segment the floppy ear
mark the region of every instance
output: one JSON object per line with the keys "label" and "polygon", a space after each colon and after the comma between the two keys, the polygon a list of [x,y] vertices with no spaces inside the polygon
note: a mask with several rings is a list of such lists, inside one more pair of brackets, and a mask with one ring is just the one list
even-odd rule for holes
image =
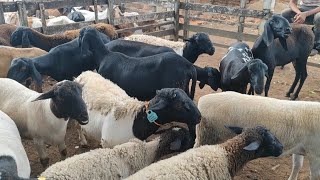
{"label": "floppy ear", "polygon": [[271,24],[274,23],[270,21],[270,22],[265,23],[264,27],[264,31],[262,35],[262,39],[266,45],[266,46],[270,46],[270,45],[273,41],[274,40],[274,36],[273,32],[271,28]]}
{"label": "floppy ear", "polygon": [[243,128],[235,126],[229,126],[225,125],[225,129],[226,128],[230,130],[236,134],[241,134],[243,130]]}
{"label": "floppy ear", "polygon": [[251,143],[242,149],[249,151],[253,151],[257,150],[260,146],[261,142],[260,144],[260,141],[255,141]]}
{"label": "floppy ear", "polygon": [[170,143],[170,150],[176,151],[180,149],[181,147],[181,143],[182,145],[181,139],[177,138],[174,142]]}
{"label": "floppy ear", "polygon": [[90,56],[92,55],[92,53],[89,48],[90,48],[89,43],[87,40],[89,37],[85,35],[81,36],[83,37],[79,37],[79,46],[81,49],[81,53],[83,57]]}
{"label": "floppy ear", "polygon": [[30,41],[28,36],[28,32],[24,31],[22,33],[21,46],[22,48],[26,48],[30,47]]}
{"label": "floppy ear", "polygon": [[35,67],[32,61],[30,60],[27,61],[29,65],[32,72],[31,71],[31,76],[33,80],[34,80],[37,87],[36,87],[38,92],[42,92],[42,77],[41,75]]}
{"label": "floppy ear", "polygon": [[238,72],[231,77],[231,80],[238,80],[236,79],[241,78],[242,73],[243,73],[248,69],[247,65],[244,65]]}
{"label": "floppy ear", "polygon": [[34,99],[32,102],[36,101],[41,100],[49,99],[55,97],[54,93],[54,89],[51,90],[46,93],[41,94],[38,98]]}

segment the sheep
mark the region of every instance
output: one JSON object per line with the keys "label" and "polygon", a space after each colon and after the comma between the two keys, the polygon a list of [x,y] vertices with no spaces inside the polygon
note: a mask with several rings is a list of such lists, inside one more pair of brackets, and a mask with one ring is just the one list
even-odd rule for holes
{"label": "sheep", "polygon": [[[46,25],[49,26],[53,26],[67,24],[74,23],[76,22],[70,19],[66,16],[60,16],[58,17],[51,18],[46,20]],[[42,27],[42,23],[41,19],[40,19],[36,17],[30,17],[32,18],[28,18],[28,24],[29,24],[28,26],[32,28],[38,28]]]}
{"label": "sheep", "polygon": [[[79,12],[83,15],[85,20],[83,21],[94,21],[95,19],[95,12],[92,12],[92,11],[77,9],[79,10],[73,9],[72,9],[71,13],[74,12]],[[108,11],[108,9],[103,10],[105,11],[99,12],[98,13],[98,20],[107,19]]]}
{"label": "sheep", "polygon": [[[31,58],[19,58],[14,61],[9,68],[7,77],[15,80],[22,84],[26,85],[26,80],[30,78],[35,82],[36,89],[38,92],[42,92],[42,75],[46,75],[52,78],[57,81],[68,80],[72,80],[82,72],[88,70],[93,70],[97,68],[98,64],[93,60],[91,55],[82,56],[81,52],[81,48],[79,46],[79,38],[76,39],[51,49],[49,53],[39,57]],[[97,36],[101,37],[104,43],[106,43],[111,40],[105,34],[98,32]]]}
{"label": "sheep", "polygon": [[12,33],[16,30],[17,27],[15,25],[7,24],[0,24],[0,31],[1,29],[0,36],[0,45],[7,46],[12,46],[10,42],[10,38]]}
{"label": "sheep", "polygon": [[81,12],[74,11],[76,12],[73,12],[69,14],[68,15],[67,17],[75,22],[78,22],[85,21],[85,18]]}
{"label": "sheep", "polygon": [[5,113],[14,120],[18,128],[22,138],[31,139],[33,140],[37,151],[40,157],[40,161],[44,168],[47,166],[49,162],[48,156],[45,150],[45,143],[47,144],[58,145],[59,150],[63,159],[67,154],[66,147],[64,141],[68,119],[74,119],[80,124],[84,125],[88,123],[88,114],[85,103],[82,98],[82,87],[77,83],[66,80],[58,83],[48,92],[41,94],[26,88],[26,87],[11,79],[5,78],[0,78],[0,110]]}
{"label": "sheep", "polygon": [[[154,55],[166,52],[175,52],[174,50],[168,47],[162,46],[157,46],[144,43],[141,42],[125,40],[121,39],[117,39],[106,44],[105,45],[108,50],[115,52],[119,52],[131,57],[145,57]],[[220,86],[220,72],[216,69],[212,67],[206,67],[202,68],[194,65],[196,69],[197,73],[197,80],[201,82],[200,83],[199,85],[201,89],[207,84],[214,90],[217,91],[217,90]]]}
{"label": "sheep", "polygon": [[[92,27],[86,27],[81,30],[79,38],[79,42],[81,42],[81,51],[84,57],[85,56],[92,54],[95,62],[100,65],[99,66],[96,71],[105,78],[109,79],[124,89],[129,96],[134,97],[140,100],[151,100],[155,95],[156,90],[164,88],[182,88],[192,100],[194,96],[197,77],[196,71],[192,63],[188,62],[185,58],[174,53],[170,52],[163,53],[141,58],[136,58],[127,56],[121,53],[109,51],[104,45],[100,38],[97,35],[98,31]],[[191,92],[189,93],[189,80],[192,79]]]}
{"label": "sheep", "polygon": [[248,82],[252,86],[254,90],[257,94],[261,94],[263,92],[264,82],[264,77],[268,74],[268,69],[267,65],[263,63],[260,59],[254,59],[251,51],[246,43],[241,42],[237,42],[232,45],[228,50],[227,54],[223,57],[220,63],[219,68],[221,75],[221,89],[224,91],[235,91],[244,94],[247,92],[247,88]]}
{"label": "sheep", "polygon": [[[42,49],[46,51],[50,51],[53,48],[57,46],[71,41],[79,36],[80,29],[67,31],[62,34],[46,35],[39,32],[30,28],[24,27],[19,27],[12,33],[11,38],[11,42],[12,46],[17,46],[21,45],[25,47],[27,47],[31,45]],[[99,24],[95,24],[89,25],[96,28],[101,32],[113,39],[117,38],[117,33],[112,25],[107,24],[103,23],[97,23]]]}
{"label": "sheep", "polygon": [[285,149],[285,154],[293,154],[293,167],[289,180],[296,179],[303,162],[303,155],[309,158],[311,170],[311,179],[319,179],[319,159],[320,155],[318,150],[320,133],[318,124],[320,104],[316,102],[301,101],[297,102],[286,100],[281,100],[265,97],[244,95],[233,92],[221,92],[223,93],[211,94],[200,97],[198,103],[198,107],[202,115],[201,123],[197,127],[197,137],[195,147],[207,144],[213,144],[218,143],[232,137],[231,133],[225,132],[222,128],[223,124],[230,124],[238,126],[246,126],[250,127],[258,125],[263,125],[276,135],[283,144]]}
{"label": "sheep", "polygon": [[[267,80],[265,86],[265,96],[268,96],[268,93],[273,75],[275,67],[284,65],[293,62],[295,69],[296,73],[294,81],[288,92],[285,94],[288,98],[294,90],[299,80],[300,82],[298,87],[295,92],[291,98],[291,100],[295,100],[297,98],[307,76],[307,71],[306,66],[308,57],[313,47],[314,41],[314,35],[311,29],[304,25],[294,24],[289,24],[288,20],[281,16],[277,15],[273,15],[265,24],[263,33],[255,42],[252,48],[252,52],[254,57],[262,60],[268,67],[268,75]],[[249,93],[252,92],[252,88],[250,88]]]}
{"label": "sheep", "polygon": [[0,78],[4,78],[7,77],[7,74],[12,61],[16,58],[23,57],[31,58],[33,57],[37,57],[46,54],[47,52],[38,48],[17,48],[6,46],[0,46],[1,61],[0,62]]}
{"label": "sheep", "polygon": [[193,101],[180,89],[176,88],[164,88],[160,90],[157,90],[156,95],[147,103],[128,96],[124,90],[109,80],[105,79],[97,73],[86,71],[76,78],[75,81],[76,82],[83,86],[83,99],[84,99],[88,109],[90,122],[86,125],[81,127],[80,135],[81,145],[87,145],[87,144],[84,134],[96,140],[101,141],[102,147],[112,148],[114,146],[126,142],[132,138],[137,138],[141,140],[144,140],[154,133],[162,124],[168,123],[174,121],[182,122],[187,124],[192,138],[192,145],[193,147],[195,136],[195,125],[198,123],[201,116]]}
{"label": "sheep", "polygon": [[210,55],[214,55],[215,49],[207,33],[198,32],[190,38],[184,41],[188,41],[186,43],[182,42],[176,42],[163,39],[158,37],[146,35],[132,35],[123,39],[127,40],[136,41],[154,45],[159,46],[165,46],[171,48],[178,54],[184,57],[189,61],[193,63],[197,60],[198,56],[204,53],[206,53]]}
{"label": "sheep", "polygon": [[239,135],[219,145],[208,145],[197,148],[194,148],[178,155],[155,163],[126,178],[128,180],[133,179],[137,179],[141,180],[146,179],[203,179],[217,179],[232,180],[238,171],[242,169],[245,164],[250,161],[262,157],[274,156],[276,157],[282,154],[283,146],[278,140],[270,131],[263,127],[259,126],[252,128],[246,128],[244,131],[242,128],[233,126],[227,126],[232,132]]}
{"label": "sheep", "polygon": [[1,111],[0,112],[0,168],[0,179],[4,178],[5,180],[9,177],[15,177],[12,179],[18,179],[18,177],[29,178],[31,170],[29,161],[25,150],[22,144],[20,135],[16,125],[12,119],[7,115]]}
{"label": "sheep", "polygon": [[[44,171],[40,176],[49,179],[63,180],[70,179],[92,179],[99,180],[97,179],[106,180],[117,179],[119,180],[125,178],[143,168],[158,160],[165,155],[176,152],[182,152],[188,149],[190,138],[187,130],[179,127],[174,127],[167,130],[157,138],[149,142],[143,142],[137,139],[131,140],[127,143],[115,146],[113,149],[96,149],[89,152],[78,155],[76,155],[61,162],[56,163]],[[92,167],[96,167],[93,170]]]}

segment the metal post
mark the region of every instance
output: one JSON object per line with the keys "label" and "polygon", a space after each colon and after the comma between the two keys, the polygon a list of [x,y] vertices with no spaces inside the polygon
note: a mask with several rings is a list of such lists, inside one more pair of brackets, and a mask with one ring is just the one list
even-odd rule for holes
{"label": "metal post", "polygon": [[187,26],[190,24],[189,17],[189,11],[188,9],[190,5],[189,4],[189,0],[185,0],[186,6],[184,10],[185,11],[184,22],[183,31],[183,35],[184,39],[187,39],[189,36],[189,32],[186,27]]}
{"label": "metal post", "polygon": [[179,29],[180,31],[179,24],[179,12],[180,0],[175,0],[174,5],[175,16],[174,19],[175,25],[175,29],[174,40],[177,41],[178,41],[179,37]]}

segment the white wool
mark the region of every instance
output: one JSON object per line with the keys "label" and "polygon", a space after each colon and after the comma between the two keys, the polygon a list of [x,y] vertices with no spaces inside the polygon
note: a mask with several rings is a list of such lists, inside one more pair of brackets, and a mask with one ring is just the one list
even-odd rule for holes
{"label": "white wool", "polygon": [[[75,11],[79,12],[83,14],[82,15],[85,17],[85,21],[94,21],[95,19],[95,13],[87,10],[81,10],[79,9]],[[108,9],[105,10],[101,12],[98,12],[98,19],[100,20],[105,19],[107,18],[108,10]],[[74,12],[73,9],[72,12]]]}
{"label": "white wool", "polygon": [[62,148],[65,146],[64,141],[68,121],[55,117],[50,108],[50,103],[51,99],[42,100],[33,102],[30,102],[37,98],[41,94],[27,88],[15,81],[11,79],[5,78],[0,78],[0,110],[2,111],[12,118],[16,124],[19,130],[21,137],[24,138],[33,139],[35,143],[37,150],[43,152],[40,154],[40,158],[48,157],[44,149],[45,147],[44,143],[48,144],[57,145]]}
{"label": "white wool", "polygon": [[[68,17],[64,16],[58,16],[60,17],[56,17],[49,19],[46,20],[46,25],[49,26],[63,25],[66,24],[74,23],[74,21],[69,19]],[[42,27],[42,23],[41,19],[40,19],[36,17],[29,17],[33,20],[28,20],[32,22],[32,24],[28,26],[31,26],[33,28],[37,28]]]}
{"label": "white wool", "polygon": [[0,112],[0,156],[11,156],[15,161],[17,165],[18,176],[21,177],[25,178],[29,178],[31,170],[29,161],[26,153],[24,148],[22,144],[20,135],[15,123],[14,122],[11,118],[1,111]]}
{"label": "white wool", "polygon": [[183,50],[186,44],[183,42],[177,42],[168,40],[153,36],[147,35],[137,34],[136,34],[123,38],[126,40],[141,42],[148,44],[159,46],[163,46],[171,48],[178,54],[181,56],[183,55]]}
{"label": "white wool", "polygon": [[[125,91],[111,81],[104,78],[100,75],[91,71],[85,71],[74,80],[83,86],[83,91],[82,95],[88,109],[89,119],[89,123],[80,127],[84,130],[80,131],[88,136],[93,138],[98,141],[102,141],[103,147],[108,147],[110,148],[116,145],[124,143],[134,137],[132,128],[135,117],[137,113],[143,106],[143,102],[138,101],[138,100],[127,95]],[[82,134],[80,134],[82,146],[87,144],[86,140]]]}
{"label": "white wool", "polygon": [[320,155],[319,151],[320,141],[320,126],[319,122],[320,116],[320,102],[297,101],[281,100],[266,97],[245,95],[234,92],[224,92],[222,93],[210,94],[201,97],[198,102],[198,107],[203,117],[201,121],[197,126],[197,135],[195,147],[205,144],[212,144],[219,143],[233,136],[224,127],[224,125],[228,125],[244,127],[253,127],[259,125],[265,126],[268,129],[275,135],[284,146],[284,154],[298,154],[305,155],[312,163],[311,167],[316,170],[320,170]]}

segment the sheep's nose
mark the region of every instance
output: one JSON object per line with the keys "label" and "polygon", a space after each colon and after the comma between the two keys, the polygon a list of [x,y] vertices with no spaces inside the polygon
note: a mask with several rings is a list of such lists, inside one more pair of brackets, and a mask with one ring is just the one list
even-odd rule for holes
{"label": "sheep's nose", "polygon": [[291,33],[292,33],[292,28],[291,27],[287,27],[286,30],[286,32]]}

